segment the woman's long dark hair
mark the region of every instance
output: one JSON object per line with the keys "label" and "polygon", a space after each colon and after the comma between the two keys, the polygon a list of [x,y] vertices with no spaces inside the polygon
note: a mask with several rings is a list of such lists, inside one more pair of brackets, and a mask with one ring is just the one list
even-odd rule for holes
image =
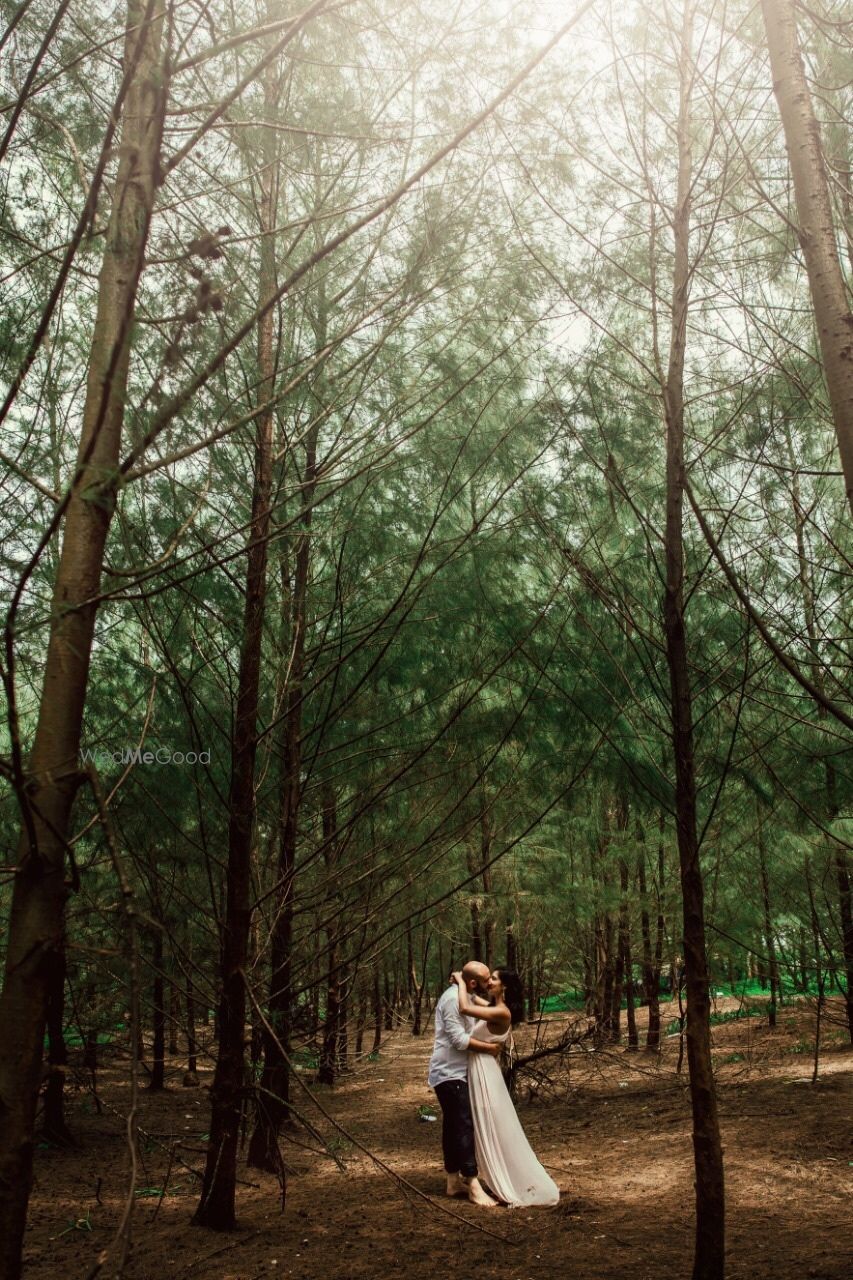
{"label": "woman's long dark hair", "polygon": [[504,968],[498,968],[497,972],[504,987],[504,1000],[510,1012],[512,1026],[524,1020],[525,1013],[524,1008],[524,996],[522,983],[518,974],[515,970]]}

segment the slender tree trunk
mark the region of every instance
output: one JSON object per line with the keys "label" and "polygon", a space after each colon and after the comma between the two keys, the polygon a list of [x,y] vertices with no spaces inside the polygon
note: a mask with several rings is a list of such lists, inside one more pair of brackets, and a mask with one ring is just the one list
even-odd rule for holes
{"label": "slender tree trunk", "polygon": [[[187,1046],[187,1075],[184,1083],[194,1083],[197,1075],[197,1047],[195,1017],[195,1008],[194,987],[191,973],[188,967],[186,979],[186,1024]],[[187,1077],[192,1077],[189,1081]]]}
{"label": "slender tree trunk", "polygon": [[658,908],[656,926],[655,953],[654,965],[656,981],[659,987],[663,966],[664,944],[666,936],[666,922],[663,905],[664,901],[663,893],[665,881],[665,849],[664,844],[665,818],[662,812],[659,818],[659,836],[657,856],[657,873],[656,894]]}
{"label": "slender tree trunk", "polygon": [[57,950],[62,944],[66,893],[65,850],[72,805],[79,781],[78,757],[105,544],[116,500],[116,486],[130,353],[130,336],[159,173],[166,86],[160,55],[164,11],[150,0],[129,0],[123,64],[132,78],[123,109],[120,155],[99,278],[96,320],[90,349],[76,479],[65,516],[62,545],[54,588],[52,619],[33,749],[26,767],[31,789],[23,799],[28,815],[20,839],[9,923],[4,986],[0,1004],[0,1274],[0,1280],[17,1280],[32,1170],[33,1129],[40,1078],[49,987]]}
{"label": "slender tree trunk", "polygon": [[613,926],[609,914],[601,913],[596,918],[596,968],[595,1035],[596,1043],[602,1043],[613,1036],[614,1030],[612,1016],[613,992],[615,973],[613,950]]}
{"label": "slender tree trunk", "polygon": [[620,911],[620,921],[615,930],[611,930],[611,940],[615,936],[614,950],[615,954],[615,962],[613,966],[613,981],[610,1000],[609,1031],[612,1042],[617,1044],[621,1042],[621,1005],[623,997],[625,972],[624,968],[625,958],[621,928],[621,908]]}
{"label": "slender tree trunk", "polygon": [[[301,747],[305,665],[304,653],[311,556],[311,528],[316,479],[316,459],[319,425],[319,413],[306,434],[304,471],[301,480],[301,527],[296,543],[292,589],[283,540],[280,567],[282,599],[282,652],[289,652],[289,661],[282,664],[284,713],[280,742],[281,766],[278,875],[279,903],[272,934],[269,1020],[276,1037],[265,1034],[264,1065],[257,1102],[256,1124],[249,1144],[248,1165],[281,1172],[277,1138],[288,1113],[290,1098],[290,1071],[285,1054],[289,1054],[292,1013],[292,947],[299,812],[301,805]],[[325,296],[320,283],[316,341],[317,351],[322,350],[328,341]],[[274,255],[276,240],[272,232],[278,200],[275,193],[266,237],[269,255]],[[278,99],[278,87],[272,86],[267,91]],[[271,275],[274,271],[274,260],[267,264]],[[273,114],[270,102],[266,114]]]}
{"label": "slender tree trunk", "polygon": [[318,1075],[318,1081],[332,1086],[336,1079],[341,1012],[341,978],[338,936],[340,925],[335,909],[335,882],[337,866],[337,821],[334,791],[330,784],[325,784],[323,800],[323,833],[324,853],[329,889],[327,904],[333,915],[327,929],[327,958],[326,1007]]}
{"label": "slender tree trunk", "polygon": [[[805,527],[806,519],[801,500],[799,482],[795,467],[792,443],[788,433],[787,438],[788,454],[792,464],[792,495],[799,569],[799,578],[809,645],[814,659],[813,678],[815,684],[821,691],[824,686],[824,675],[820,660],[815,610],[815,592],[806,543]],[[845,1002],[849,1038],[853,1044],[853,903],[845,847],[839,841],[832,841],[833,855],[836,877],[846,978]],[[827,802],[827,820],[831,823],[837,815],[836,778],[832,762],[825,759],[824,768]],[[822,720],[826,714],[824,707],[818,707],[818,714]]]}
{"label": "slender tree trunk", "polygon": [[373,976],[373,1002],[374,1036],[371,1053],[377,1053],[381,1047],[383,1026],[383,1013],[379,969],[378,964],[374,967]]}
{"label": "slender tree trunk", "polygon": [[723,1163],[711,1053],[709,981],[705,940],[704,893],[698,846],[692,700],[684,599],[683,511],[685,480],[684,439],[684,368],[690,280],[689,248],[691,177],[692,0],[686,0],[681,38],[679,115],[677,124],[678,176],[674,226],[675,244],[670,354],[664,393],[666,429],[666,486],[664,627],[670,680],[672,736],[676,791],[676,814],[683,906],[683,940],[687,1002],[686,1031],[693,1127],[696,1199],[696,1230],[693,1280],[721,1280],[724,1274],[725,1220]]}
{"label": "slender tree trunk", "polygon": [[75,1146],[73,1137],[66,1123],[64,1106],[65,1094],[65,1081],[68,1057],[64,1033],[66,954],[64,943],[55,952],[55,961],[49,987],[47,1015],[48,1053],[49,1070],[44,1097],[43,1132],[46,1140],[61,1146]]}
{"label": "slender tree trunk", "polygon": [[152,967],[153,971],[152,994],[153,1043],[152,1052],[152,1070],[149,1082],[149,1090],[153,1092],[163,1091],[165,1084],[165,988],[163,974],[163,934],[161,928],[155,927],[152,940]]}
{"label": "slender tree trunk", "polygon": [[635,1011],[633,971],[628,895],[629,889],[628,865],[625,859],[620,859],[620,886],[621,894],[619,918],[619,945],[622,958],[623,979],[626,1002],[626,1019],[629,1050],[637,1050],[638,1040]]}
{"label": "slender tree trunk", "polygon": [[363,1056],[364,1038],[367,1026],[369,1010],[368,987],[368,975],[364,974],[359,977],[356,1003],[355,1038],[355,1045],[354,1054],[357,1061]]}
{"label": "slender tree trunk", "polygon": [[853,320],[839,256],[823,148],[799,44],[794,0],[761,0],[774,88],[782,122],[793,182],[799,226],[799,237],[810,285],[825,378],[830,399],[849,506],[853,512]]}
{"label": "slender tree trunk", "polygon": [[805,926],[800,925],[798,931],[798,950],[800,970],[800,986],[803,993],[807,993],[809,986],[809,968]]}
{"label": "slender tree trunk", "polygon": [[770,989],[770,998],[768,1015],[770,1028],[776,1027],[777,1015],[777,1001],[780,995],[779,976],[772,922],[769,882],[763,832],[763,825],[759,814],[758,831],[759,867],[761,880],[764,932],[768,961]]}
{"label": "slender tree trunk", "polygon": [[[270,408],[257,417],[251,520],[230,786],[225,918],[221,952],[221,984],[218,1052],[211,1093],[211,1124],[201,1198],[193,1221],[216,1230],[232,1230],[235,1225],[236,1162],[241,1115],[245,1094],[246,969],[249,955],[252,845],[255,817],[255,766],[258,736],[257,729],[263,630],[267,589],[267,560],[270,519],[273,414]],[[275,310],[270,308],[258,323],[258,400],[261,404],[272,399],[275,376],[273,345]],[[262,304],[276,287],[273,238],[261,235],[259,289]],[[275,172],[269,156],[260,173],[262,226],[271,226],[275,204]],[[265,102],[274,97],[276,69],[269,67],[265,84]]]}
{"label": "slender tree trunk", "polygon": [[511,970],[517,971],[518,965],[518,959],[516,939],[514,924],[511,920],[507,920],[505,928],[505,941],[506,967]]}
{"label": "slender tree trunk", "polygon": [[168,1053],[174,1058],[179,1053],[178,1042],[178,1032],[180,1020],[180,990],[174,978],[174,961],[171,967],[173,976],[169,983],[169,1014],[168,1037]]}
{"label": "slender tree trunk", "polygon": [[[470,886],[469,894],[471,953],[469,958],[480,962],[484,961],[484,952],[481,928],[481,904],[480,897],[474,886]],[[476,856],[473,850],[469,847],[467,855],[467,864],[469,875],[475,875],[478,870]]]}
{"label": "slender tree trunk", "polygon": [[480,850],[484,904],[483,933],[484,960],[491,971],[495,963],[494,949],[495,929],[492,890],[492,868],[488,864],[492,856],[493,831],[485,782],[481,780],[480,791],[481,806],[480,813],[481,845]]}
{"label": "slender tree trunk", "polygon": [[848,1033],[853,1045],[853,904],[845,848],[838,842],[833,842],[834,850],[834,862],[839,900],[846,982],[845,999]]}
{"label": "slender tree trunk", "polygon": [[383,968],[384,1013],[384,1022],[385,1030],[389,1032],[393,1030],[394,1024],[393,1001],[390,985],[390,980],[387,968]]}
{"label": "slender tree trunk", "polygon": [[646,872],[645,851],[642,844],[637,862],[637,869],[641,903],[641,928],[643,963],[643,977],[644,995],[648,1010],[648,1023],[646,1039],[646,1049],[656,1051],[660,1049],[660,1024],[659,971],[655,970],[652,953]]}
{"label": "slender tree trunk", "polygon": [[814,966],[817,994],[815,1010],[815,1042],[813,1060],[812,1085],[818,1081],[822,1017],[825,998],[825,975],[822,962],[820,928],[811,878],[810,860],[806,858],[804,863],[805,877],[809,900],[811,928],[812,933]]}
{"label": "slender tree trunk", "polygon": [[308,540],[306,535],[297,549],[295,586],[289,607],[290,587],[285,560],[280,564],[283,608],[282,635],[290,640],[290,678],[285,694],[285,712],[280,743],[282,765],[280,788],[278,873],[279,895],[271,942],[271,968],[269,998],[269,1021],[275,1036],[265,1033],[264,1064],[257,1100],[256,1123],[249,1145],[248,1162],[250,1166],[281,1172],[278,1135],[287,1115],[290,1099],[290,1069],[285,1055],[289,1054],[292,1013],[292,950],[298,821],[301,798],[301,723],[305,586],[308,568]]}
{"label": "slender tree trunk", "polygon": [[[615,967],[613,949],[613,928],[608,908],[596,912],[593,923],[593,951],[594,997],[593,1001],[594,1037],[596,1045],[600,1045],[613,1036],[613,1012],[612,1008]],[[607,853],[610,842],[610,809],[607,800],[603,797],[601,807],[601,825],[598,839],[594,848],[590,845],[590,869],[592,876],[600,881],[603,898],[606,906],[609,893],[609,880],[605,870]]]}
{"label": "slender tree trunk", "polygon": [[527,963],[527,988],[526,992],[527,1014],[528,1021],[534,1021],[537,1017],[539,1010],[539,994],[536,979],[536,969],[534,953],[531,947]]}
{"label": "slender tree trunk", "polygon": [[413,1018],[413,1035],[420,1035],[422,1027],[422,1009],[424,996],[427,988],[427,966],[432,937],[431,933],[422,928],[422,933],[424,937],[424,943],[421,960],[421,975],[419,983],[413,969],[414,985]]}
{"label": "slender tree trunk", "polygon": [[348,1071],[349,1044],[350,980],[347,964],[340,964],[338,987],[339,993],[338,1032],[335,1052],[336,1068],[339,1073]]}

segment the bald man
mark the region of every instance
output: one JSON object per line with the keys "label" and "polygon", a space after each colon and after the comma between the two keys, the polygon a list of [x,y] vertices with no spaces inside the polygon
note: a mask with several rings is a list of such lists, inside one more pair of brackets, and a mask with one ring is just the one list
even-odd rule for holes
{"label": "bald man", "polygon": [[[471,1035],[474,1019],[461,1014],[458,1005],[458,987],[453,982],[437,1002],[435,1013],[435,1045],[429,1067],[428,1084],[434,1089],[442,1111],[442,1137],[445,1171],[447,1176],[446,1195],[451,1196],[465,1195],[473,1203],[483,1207],[493,1207],[496,1203],[484,1190],[479,1182],[475,1153],[474,1130],[468,1088],[468,1051],[499,1054],[501,1046],[473,1039]],[[462,969],[466,989],[475,997],[485,1000],[490,972],[485,964],[469,960]]]}

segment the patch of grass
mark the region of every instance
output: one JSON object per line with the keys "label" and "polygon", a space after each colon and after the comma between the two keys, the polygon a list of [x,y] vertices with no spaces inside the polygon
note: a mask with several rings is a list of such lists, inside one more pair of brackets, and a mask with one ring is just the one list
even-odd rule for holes
{"label": "patch of grass", "polygon": [[761,1017],[767,1012],[766,1005],[758,1006],[743,1006],[735,1010],[724,1011],[717,1013],[712,1013],[709,1020],[711,1025],[720,1025],[750,1017]]}
{"label": "patch of grass", "polygon": [[[767,1010],[767,1002],[760,1004],[743,1005],[736,1009],[714,1013],[710,1015],[709,1022],[712,1027],[742,1020],[746,1018],[766,1016]],[[680,1024],[678,1019],[673,1019],[668,1023],[664,1034],[670,1036],[679,1034]]]}
{"label": "patch of grass", "polygon": [[784,1052],[795,1054],[814,1054],[814,1042],[802,1038],[793,1045],[787,1048]]}

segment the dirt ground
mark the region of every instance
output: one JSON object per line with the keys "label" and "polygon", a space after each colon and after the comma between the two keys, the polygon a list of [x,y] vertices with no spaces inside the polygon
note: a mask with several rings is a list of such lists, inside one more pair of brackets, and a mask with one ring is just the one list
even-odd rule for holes
{"label": "dirt ground", "polygon": [[[305,1134],[285,1147],[290,1170],[284,1214],[276,1179],[241,1168],[238,1233],[223,1236],[192,1226],[208,1122],[206,1089],[182,1089],[183,1062],[174,1060],[166,1094],[141,1093],[139,1123],[145,1134],[133,1223],[133,1250],[125,1273],[129,1280],[258,1280],[280,1276],[306,1280],[452,1276],[456,1280],[574,1278],[578,1280],[660,1280],[691,1275],[693,1223],[692,1155],[686,1073],[676,1075],[678,1037],[668,1038],[661,1056],[579,1047],[555,1086],[521,1093],[519,1111],[526,1133],[563,1192],[558,1208],[534,1210],[482,1209],[443,1199],[439,1123],[421,1120],[418,1109],[435,1101],[424,1080],[432,1040],[429,1030],[418,1040],[402,1029],[387,1039],[376,1061],[364,1060],[333,1090],[309,1087],[349,1139],[318,1113],[305,1093],[294,1100],[322,1133],[343,1170]],[[726,1169],[728,1277],[756,1280],[847,1280],[853,1273],[851,1214],[853,1058],[838,1020],[827,1024],[818,1083],[812,1086],[813,1012],[801,1005],[780,1009],[778,1028],[771,1031],[762,1017],[716,1026],[714,1044]],[[27,1280],[84,1279],[113,1234],[128,1188],[128,1163],[123,1121],[129,1086],[118,1069],[101,1076],[102,1116],[82,1089],[74,1095],[69,1120],[82,1145],[75,1151],[39,1147],[25,1255]],[[353,1138],[418,1189],[403,1189],[353,1144]],[[566,1020],[558,1014],[539,1033],[556,1037]],[[535,1032],[527,1027],[517,1039],[523,1053]],[[675,1012],[664,1008],[664,1028]]]}

